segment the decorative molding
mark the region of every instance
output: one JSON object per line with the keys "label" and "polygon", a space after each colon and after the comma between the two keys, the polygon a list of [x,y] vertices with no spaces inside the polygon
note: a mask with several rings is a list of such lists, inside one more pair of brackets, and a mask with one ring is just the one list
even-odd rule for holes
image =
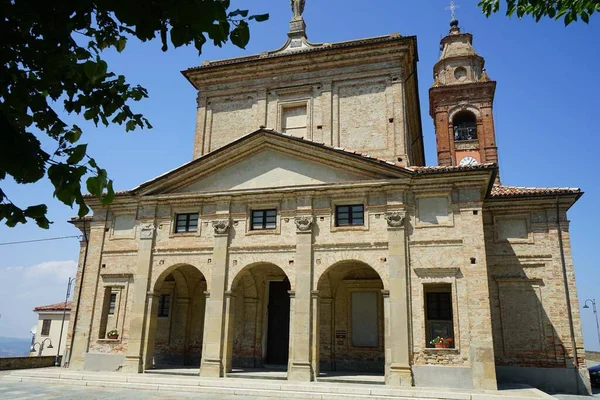
{"label": "decorative molding", "polygon": [[141,224],[140,225],[140,239],[152,239],[154,235],[155,228],[154,223],[143,223]]}
{"label": "decorative molding", "polygon": [[101,277],[104,279],[128,279],[133,277],[133,274],[131,273],[101,273]]}
{"label": "decorative molding", "polygon": [[385,214],[385,218],[387,222],[388,227],[393,228],[397,228],[402,227],[404,226],[405,218],[405,214],[401,212],[389,212]]}
{"label": "decorative molding", "polygon": [[289,245],[269,245],[247,246],[231,246],[229,249],[230,254],[241,254],[264,253],[295,253],[295,245]]}
{"label": "decorative molding", "polygon": [[312,231],[313,217],[311,216],[297,216],[299,217],[295,217],[294,221],[296,225],[297,229],[297,232],[301,233],[310,232]]}
{"label": "decorative molding", "polygon": [[537,255],[533,254],[531,255],[487,255],[488,267],[499,268],[535,268],[544,267],[553,260],[552,255]]}
{"label": "decorative molding", "polygon": [[449,268],[415,268],[413,269],[416,274],[419,278],[429,278],[450,277],[456,277],[460,271],[460,268],[456,267],[451,267]]}
{"label": "decorative molding", "polygon": [[410,241],[409,244],[412,247],[430,247],[451,246],[463,246],[463,239],[442,239],[440,240],[430,240]]}
{"label": "decorative molding", "polygon": [[214,231],[215,234],[227,234],[230,227],[230,221],[228,220],[219,220],[217,221],[212,221],[212,224]]}
{"label": "decorative molding", "polygon": [[544,282],[543,279],[539,278],[514,277],[494,277],[494,280],[499,284],[523,284],[539,286],[544,286]]}
{"label": "decorative molding", "polygon": [[360,243],[342,243],[320,244],[314,244],[313,249],[317,252],[325,252],[342,250],[343,251],[349,251],[353,250],[360,251],[367,251],[384,250],[388,249],[388,242],[371,242],[373,243],[365,242]]}

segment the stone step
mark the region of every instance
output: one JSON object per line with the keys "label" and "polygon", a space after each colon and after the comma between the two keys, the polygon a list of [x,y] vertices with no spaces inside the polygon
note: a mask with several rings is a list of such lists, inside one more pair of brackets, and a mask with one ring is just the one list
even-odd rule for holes
{"label": "stone step", "polygon": [[300,383],[296,382],[256,379],[225,378],[225,379],[155,374],[142,374],[74,372],[58,368],[45,370],[19,370],[0,378],[0,380],[5,380],[26,382],[31,381],[47,383],[95,387],[121,388],[179,392],[190,392],[275,398],[337,400],[366,400],[413,400],[417,399],[438,400],[513,400],[552,399],[553,397],[535,389],[519,389],[503,391],[472,391],[452,389],[422,388],[396,388],[374,384],[358,384],[327,382]]}

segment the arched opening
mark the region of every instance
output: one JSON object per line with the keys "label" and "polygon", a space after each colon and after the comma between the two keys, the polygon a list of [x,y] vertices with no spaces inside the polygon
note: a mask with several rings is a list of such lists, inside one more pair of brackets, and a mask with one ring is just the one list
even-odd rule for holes
{"label": "arched opening", "polygon": [[267,263],[257,263],[249,266],[242,270],[235,278],[232,284],[232,312],[230,318],[230,334],[231,358],[229,372],[239,369],[258,368],[271,368],[283,370],[287,368],[289,351],[290,307],[290,282],[284,271],[276,265]]}
{"label": "arched opening", "polygon": [[155,295],[149,332],[151,346],[148,350],[151,355],[147,362],[146,369],[153,368],[159,369],[180,366],[200,367],[202,348],[207,282],[203,274],[197,269],[190,265],[181,265],[170,268],[161,275],[155,285],[154,291]]}
{"label": "arched opening", "polygon": [[462,111],[454,116],[453,120],[454,138],[455,141],[476,140],[477,138],[477,123],[476,116],[472,113],[468,111]]}
{"label": "arched opening", "polygon": [[379,274],[367,264],[357,261],[344,261],[333,265],[319,278],[318,287],[320,303],[319,327],[320,335],[320,371],[325,372],[344,372],[383,373],[385,364],[384,347],[384,315],[382,290],[384,286]]}

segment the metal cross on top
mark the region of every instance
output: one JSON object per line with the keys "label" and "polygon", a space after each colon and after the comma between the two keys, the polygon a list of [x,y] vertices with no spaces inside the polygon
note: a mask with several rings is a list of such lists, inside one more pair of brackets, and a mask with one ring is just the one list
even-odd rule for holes
{"label": "metal cross on top", "polygon": [[455,12],[457,8],[460,8],[460,6],[455,4],[453,0],[450,2],[450,6],[445,8],[447,10],[451,11],[451,19],[452,21],[456,20],[456,17]]}

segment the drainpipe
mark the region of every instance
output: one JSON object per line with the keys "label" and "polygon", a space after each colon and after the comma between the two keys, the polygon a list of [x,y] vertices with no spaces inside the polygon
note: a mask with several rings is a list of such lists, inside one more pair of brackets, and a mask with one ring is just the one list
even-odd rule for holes
{"label": "drainpipe", "polygon": [[574,360],[573,364],[575,368],[575,375],[577,391],[579,393],[580,386],[579,381],[579,364],[578,355],[575,338],[574,324],[572,314],[571,300],[568,282],[568,278],[566,265],[560,220],[559,196],[556,196],[556,220],[558,239],[560,252],[565,294],[567,305],[568,317],[571,339],[571,343],[573,350],[573,354]]}

